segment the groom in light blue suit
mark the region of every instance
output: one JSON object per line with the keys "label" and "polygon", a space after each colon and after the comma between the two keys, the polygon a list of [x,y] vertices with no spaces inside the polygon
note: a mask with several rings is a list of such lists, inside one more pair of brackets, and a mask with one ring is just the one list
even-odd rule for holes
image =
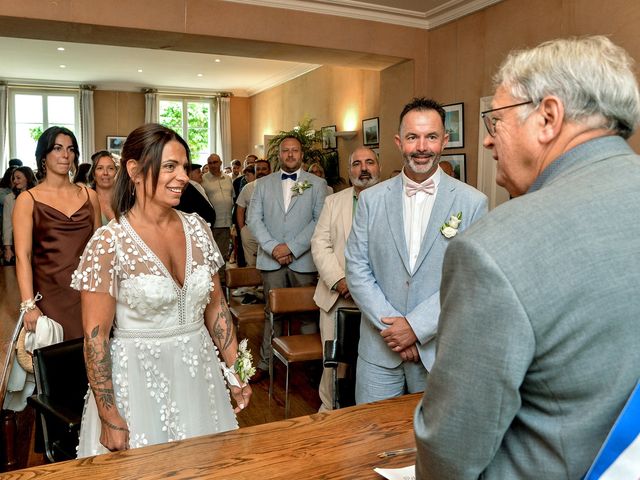
{"label": "groom in light blue suit", "polygon": [[[282,330],[282,322],[277,318],[271,326],[268,307],[269,291],[273,288],[283,288],[315,285],[317,277],[317,270],[313,262],[310,248],[311,238],[323,206],[326,194],[326,181],[302,169],[303,154],[301,142],[294,136],[285,138],[280,142],[279,153],[281,170],[256,181],[256,185],[251,201],[247,223],[259,244],[256,267],[261,270],[264,284],[264,293],[267,300],[265,327],[261,349],[261,359],[254,382],[265,377],[271,353],[271,337],[280,335]],[[301,329],[303,333],[312,333],[317,330],[317,322],[303,321]]]}
{"label": "groom in light blue suit", "polygon": [[440,310],[439,290],[444,253],[450,240],[487,212],[487,199],[481,192],[445,174],[439,167],[440,155],[448,140],[444,127],[445,111],[436,101],[417,97],[401,112],[399,132],[394,138],[405,160],[404,173],[363,192],[359,198],[356,215],[346,249],[346,276],[350,292],[363,314],[356,379],[356,403],[364,403],[424,390],[427,373],[435,358],[434,342]]}

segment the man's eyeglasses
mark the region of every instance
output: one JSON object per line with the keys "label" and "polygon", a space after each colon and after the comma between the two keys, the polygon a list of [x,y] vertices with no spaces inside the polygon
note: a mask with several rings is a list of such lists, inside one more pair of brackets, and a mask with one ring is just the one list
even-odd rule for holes
{"label": "man's eyeglasses", "polygon": [[511,105],[496,108],[481,112],[481,116],[483,120],[486,129],[490,136],[495,137],[496,133],[496,125],[497,119],[489,114],[496,111],[512,108],[529,104],[533,103],[533,99],[529,101],[523,102]]}

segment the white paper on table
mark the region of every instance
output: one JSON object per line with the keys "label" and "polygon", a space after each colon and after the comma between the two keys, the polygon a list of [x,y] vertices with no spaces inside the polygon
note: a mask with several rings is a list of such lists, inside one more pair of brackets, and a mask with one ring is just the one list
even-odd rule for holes
{"label": "white paper on table", "polygon": [[385,478],[389,480],[416,480],[415,471],[415,465],[411,465],[406,467],[392,469],[374,468],[374,471]]}

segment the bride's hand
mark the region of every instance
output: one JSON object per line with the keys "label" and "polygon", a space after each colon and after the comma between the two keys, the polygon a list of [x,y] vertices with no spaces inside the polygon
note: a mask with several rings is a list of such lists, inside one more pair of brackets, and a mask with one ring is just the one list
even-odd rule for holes
{"label": "bride's hand", "polygon": [[238,413],[248,406],[250,401],[250,398],[252,394],[252,388],[247,384],[241,388],[232,386],[230,390],[236,404],[236,408],[234,409],[234,413]]}
{"label": "bride's hand", "polygon": [[100,443],[111,452],[129,449],[129,430],[126,422],[119,414],[117,417],[108,420],[101,418],[101,427]]}

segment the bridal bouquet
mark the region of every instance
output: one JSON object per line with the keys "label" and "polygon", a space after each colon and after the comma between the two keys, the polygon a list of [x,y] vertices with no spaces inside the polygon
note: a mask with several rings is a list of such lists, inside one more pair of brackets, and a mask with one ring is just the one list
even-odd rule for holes
{"label": "bridal bouquet", "polygon": [[240,343],[238,349],[238,355],[234,364],[234,369],[244,384],[255,374],[255,368],[252,364],[252,354],[247,345],[248,341],[245,337]]}

